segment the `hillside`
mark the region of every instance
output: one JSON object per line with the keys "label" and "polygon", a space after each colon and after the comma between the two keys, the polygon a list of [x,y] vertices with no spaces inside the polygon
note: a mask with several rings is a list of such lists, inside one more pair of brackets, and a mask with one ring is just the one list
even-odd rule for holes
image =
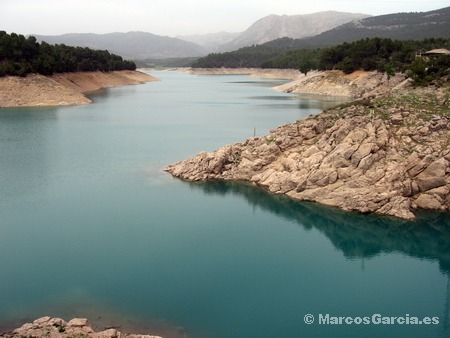
{"label": "hillside", "polygon": [[220,51],[228,51],[255,44],[262,44],[269,41],[284,37],[296,38],[297,39],[316,35],[351,21],[368,17],[369,15],[364,14],[348,13],[332,11],[326,11],[304,15],[270,15],[259,20],[250,26],[246,31],[242,33],[234,40],[221,46]]}
{"label": "hillside", "polygon": [[76,46],[87,47],[95,49],[106,49],[127,59],[139,60],[153,58],[184,57],[200,56],[206,54],[205,50],[200,46],[194,43],[175,38],[161,36],[150,33],[140,32],[129,32],[127,33],[91,34],[90,33],[78,34],[67,34],[56,36],[35,35],[38,41],[45,41],[51,44],[65,44],[69,46]]}
{"label": "hillside", "polygon": [[150,75],[137,71],[125,71],[99,72],[83,72],[61,73],[48,76],[36,74],[31,74],[25,77],[10,76],[4,77],[0,77],[0,108],[5,107],[55,106],[79,105],[92,103],[92,101],[83,94],[105,88],[109,88],[128,85],[135,85],[158,80]]}
{"label": "hillside", "polygon": [[0,31],[0,77],[7,75],[18,76],[25,76],[31,73],[36,73],[44,75],[49,75],[56,73],[86,71],[99,71],[106,72],[118,70],[135,70],[136,66],[134,62],[123,60],[120,56],[113,54],[106,50],[93,50],[89,48],[75,47],[60,45],[51,45],[45,42],[39,44],[33,36],[26,37],[15,33],[8,34],[4,31]]}
{"label": "hillside", "polygon": [[[407,52],[414,53],[422,49],[428,50],[435,48],[448,48],[447,42],[441,43],[441,39],[450,39],[450,7],[438,10],[420,13],[401,13],[367,18],[350,22],[315,36],[301,39],[286,37],[273,40],[262,44],[245,47],[233,51],[221,53],[213,53],[201,58],[191,66],[196,67],[254,67],[277,68],[299,68],[304,63],[316,65],[324,48],[369,38],[377,37],[380,42],[380,38],[413,41],[407,44],[414,49]],[[305,54],[301,49],[310,49]],[[425,43],[421,40],[429,39]],[[438,45],[433,46],[434,42]]]}
{"label": "hillside", "polygon": [[447,77],[450,58],[444,55],[438,58],[429,59],[427,66],[415,63],[415,56],[417,52],[423,50],[427,51],[438,48],[450,48],[450,39],[436,38],[425,39],[421,41],[403,41],[386,38],[378,38],[364,39],[349,43],[344,43],[335,47],[311,49],[300,49],[292,46],[294,41],[301,41],[285,38],[272,41],[261,46],[245,47],[233,52],[229,52],[218,54],[210,54],[194,62],[191,67],[200,68],[219,68],[223,67],[232,68],[262,68],[297,69],[306,75],[310,70],[341,70],[348,74],[361,69],[368,71],[376,70],[382,72],[390,71],[405,72],[414,64],[421,67],[428,67],[428,71],[424,68],[422,72],[432,72],[426,75],[434,76],[433,72],[439,77]]}
{"label": "hillside", "polygon": [[304,39],[303,42],[305,46],[313,46],[317,47],[322,46],[334,45],[345,42],[355,41],[363,38],[382,37],[404,40],[418,40],[431,37],[436,38],[450,38],[450,7],[427,12],[411,13],[400,13],[371,17],[346,23],[340,26],[310,38]]}

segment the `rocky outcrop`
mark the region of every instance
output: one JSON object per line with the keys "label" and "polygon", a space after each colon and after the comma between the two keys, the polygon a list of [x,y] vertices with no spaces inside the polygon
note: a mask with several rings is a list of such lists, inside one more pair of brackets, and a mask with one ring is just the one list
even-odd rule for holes
{"label": "rocky outcrop", "polygon": [[340,208],[365,213],[371,212],[399,217],[405,219],[414,219],[414,210],[418,208],[437,210],[450,210],[450,129],[448,91],[439,94],[409,92],[395,97],[381,97],[371,100],[363,100],[323,112],[319,115],[279,127],[265,137],[253,137],[244,142],[226,146],[210,153],[203,152],[192,158],[177,163],[166,168],[173,176],[193,181],[218,179],[248,181],[263,187],[276,194],[285,194],[295,199],[313,201]]}
{"label": "rocky outcrop", "polygon": [[358,98],[385,94],[403,88],[408,82],[403,74],[398,74],[392,77],[388,80],[385,74],[374,71],[369,72],[363,71],[359,71],[349,74],[345,74],[341,71],[329,71],[319,72],[315,71],[299,77],[293,81],[276,87],[273,89],[289,93],[299,93],[314,94],[336,96],[345,96],[354,98]]}
{"label": "rocky outcrop", "polygon": [[0,78],[0,107],[19,107],[42,106],[57,106],[87,104],[93,102],[83,94],[104,88],[108,88],[120,86],[140,84],[151,81],[158,80],[150,75],[136,71],[113,71],[108,73],[98,72],[82,72],[57,74],[50,76],[45,76],[37,74],[32,74],[25,77],[19,77],[9,76]]}
{"label": "rocky outcrop", "polygon": [[161,337],[151,335],[129,334],[124,334],[113,328],[108,329],[99,332],[95,332],[86,318],[75,318],[67,322],[60,318],[52,318],[47,316],[35,320],[31,323],[27,323],[11,332],[1,336],[4,337],[44,337],[57,338],[80,337],[105,338],[118,338],[122,337],[137,338],[159,338]]}

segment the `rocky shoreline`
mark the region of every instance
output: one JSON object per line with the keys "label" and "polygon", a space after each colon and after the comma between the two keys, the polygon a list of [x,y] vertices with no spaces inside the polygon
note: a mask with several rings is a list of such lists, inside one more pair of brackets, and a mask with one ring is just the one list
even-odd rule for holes
{"label": "rocky shoreline", "polygon": [[350,74],[345,74],[341,71],[323,71],[319,72],[315,71],[299,77],[288,83],[275,87],[274,89],[288,93],[301,93],[334,96],[345,96],[353,98],[363,98],[373,96],[387,95],[393,91],[397,91],[408,86],[409,80],[402,74],[397,74],[388,80],[387,75],[376,71],[357,71]]}
{"label": "rocky shoreline", "polygon": [[25,77],[21,77],[9,76],[0,78],[0,107],[23,107],[46,106],[62,106],[88,104],[93,102],[83,94],[101,89],[129,85],[134,85],[158,80],[151,75],[137,71],[113,71],[108,73],[100,72],[83,72],[55,74],[50,76],[46,76],[37,74],[32,74]]}
{"label": "rocky shoreline", "polygon": [[344,96],[352,98],[359,98],[377,95],[383,95],[393,91],[399,90],[409,84],[408,79],[402,74],[397,74],[393,76],[388,80],[385,74],[374,71],[357,71],[350,74],[345,74],[341,71],[310,71],[306,75],[295,69],[272,69],[250,68],[183,68],[182,70],[190,74],[201,75],[247,75],[252,78],[286,79],[291,81],[273,88],[273,89],[287,93],[310,94],[333,96]]}
{"label": "rocky shoreline", "polygon": [[402,90],[373,98],[361,93],[364,98],[323,112],[316,116],[278,127],[265,137],[253,137],[241,143],[228,145],[210,153],[203,152],[194,157],[169,166],[165,170],[174,176],[191,181],[218,180],[246,181],[265,188],[274,194],[285,194],[297,200],[313,201],[351,211],[388,215],[410,220],[415,219],[414,210],[421,209],[448,211],[450,207],[450,88],[416,90],[402,85]]}
{"label": "rocky shoreline", "polygon": [[127,338],[162,338],[158,336],[139,334],[124,334],[114,328],[110,328],[96,333],[91,326],[90,322],[85,318],[75,318],[67,322],[60,318],[53,318],[46,316],[35,320],[31,323],[27,323],[16,329],[11,332],[3,334],[0,337],[10,338],[17,337],[40,337],[61,338],[78,337],[107,338],[118,338],[122,337]]}

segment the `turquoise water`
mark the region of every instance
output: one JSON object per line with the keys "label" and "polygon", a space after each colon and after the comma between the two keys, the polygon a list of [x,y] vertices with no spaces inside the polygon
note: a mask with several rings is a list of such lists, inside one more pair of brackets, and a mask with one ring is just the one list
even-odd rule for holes
{"label": "turquoise water", "polygon": [[[450,218],[448,214],[421,213],[417,222],[403,222],[387,218],[347,213],[310,203],[298,203],[280,196],[274,196],[248,185],[227,182],[189,183],[175,179],[161,170],[167,165],[204,151],[211,151],[225,144],[241,141],[256,134],[263,135],[278,125],[308,116],[336,103],[333,99],[282,94],[269,89],[278,81],[254,80],[244,76],[197,76],[174,72],[153,72],[163,81],[106,90],[92,95],[95,104],[77,107],[0,109],[0,326],[3,330],[44,315],[66,318],[88,317],[96,327],[119,326],[124,330],[144,331],[171,337],[446,337],[450,335]],[[373,315],[415,317],[438,317],[439,324],[421,325],[379,324],[319,325],[319,314],[334,316],[369,317]],[[315,322],[308,326],[303,319],[306,314],[315,315]]]}

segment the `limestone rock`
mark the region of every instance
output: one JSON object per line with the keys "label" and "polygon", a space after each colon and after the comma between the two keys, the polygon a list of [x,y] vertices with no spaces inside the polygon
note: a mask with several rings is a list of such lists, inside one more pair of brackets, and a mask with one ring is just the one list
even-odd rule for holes
{"label": "limestone rock", "polygon": [[69,327],[81,327],[90,326],[90,325],[89,321],[85,318],[75,318],[71,320],[67,323],[68,328]]}
{"label": "limestone rock", "polygon": [[58,338],[81,337],[104,338],[118,338],[122,337],[141,338],[162,338],[158,336],[134,334],[124,334],[116,329],[109,329],[99,332],[94,332],[87,318],[75,318],[67,322],[60,318],[53,318],[47,316],[36,319],[31,323],[27,323],[18,328],[13,331],[2,336],[7,338],[18,337],[43,337]]}
{"label": "limestone rock", "polygon": [[[380,96],[369,103],[355,103],[328,110],[314,117],[276,128],[266,137],[248,139],[244,142],[226,146],[212,153],[201,153],[194,157],[169,166],[165,169],[176,177],[191,180],[223,179],[228,180],[246,180],[277,194],[286,194],[294,199],[314,201],[348,210],[366,213],[371,212],[414,220],[414,210],[418,208],[449,211],[450,207],[450,120],[446,115],[447,108],[434,105],[435,111],[429,112],[431,94],[420,99],[424,102],[423,108],[417,107],[417,102],[408,102],[407,95],[403,94],[386,99]],[[433,116],[430,122],[428,116]]]}

